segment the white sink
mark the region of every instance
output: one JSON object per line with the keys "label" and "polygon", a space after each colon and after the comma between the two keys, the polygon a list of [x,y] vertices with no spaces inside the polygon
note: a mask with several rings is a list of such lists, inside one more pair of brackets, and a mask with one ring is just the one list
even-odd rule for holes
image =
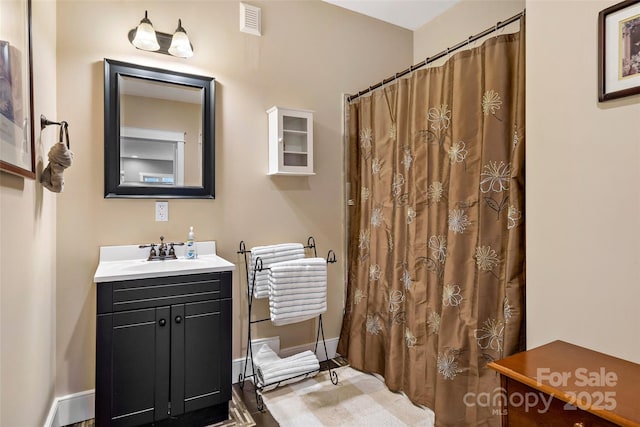
{"label": "white sink", "polygon": [[176,254],[179,259],[169,260],[161,260],[147,261],[149,248],[140,249],[137,245],[113,246],[105,246],[100,248],[100,262],[94,276],[94,282],[99,282],[130,280],[166,276],[171,276],[222,271],[231,271],[235,269],[234,264],[216,255],[215,242],[197,242],[198,257],[194,259],[184,259],[184,249],[176,246]]}

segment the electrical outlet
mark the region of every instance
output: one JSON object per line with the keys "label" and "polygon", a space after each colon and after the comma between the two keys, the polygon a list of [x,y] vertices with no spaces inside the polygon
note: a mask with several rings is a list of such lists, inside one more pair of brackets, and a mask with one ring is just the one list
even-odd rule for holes
{"label": "electrical outlet", "polygon": [[168,201],[156,201],[155,208],[155,220],[158,221],[168,221],[169,219],[168,205]]}

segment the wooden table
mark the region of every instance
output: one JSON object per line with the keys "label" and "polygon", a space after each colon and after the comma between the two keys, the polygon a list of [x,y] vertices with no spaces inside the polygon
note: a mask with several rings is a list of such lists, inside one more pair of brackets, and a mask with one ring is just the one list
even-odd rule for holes
{"label": "wooden table", "polygon": [[561,341],[554,342],[490,363],[489,367],[499,372],[504,391],[502,417],[503,426],[521,427],[560,426],[588,427],[597,426],[627,426],[640,427],[640,365]]}

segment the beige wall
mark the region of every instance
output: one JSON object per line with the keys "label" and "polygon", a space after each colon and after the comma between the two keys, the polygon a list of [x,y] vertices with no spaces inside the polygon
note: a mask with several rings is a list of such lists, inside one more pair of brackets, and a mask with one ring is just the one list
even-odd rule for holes
{"label": "beige wall", "polygon": [[[340,262],[344,262],[343,192],[341,122],[341,93],[358,91],[411,62],[413,33],[316,0],[312,1],[254,1],[250,3],[262,8],[263,37],[258,37],[239,32],[239,1],[179,1],[153,2],[59,1],[58,6],[58,114],[69,122],[76,161],[68,171],[65,192],[58,197],[57,226],[57,396],[94,387],[95,330],[95,286],[92,279],[98,260],[98,246],[155,242],[161,234],[172,240],[186,240],[189,225],[194,225],[197,239],[217,239],[220,255],[240,265],[240,259],[236,252],[242,239],[250,246],[291,241],[305,242],[309,234],[315,237],[321,257],[334,248]],[[154,222],[154,200],[103,199],[103,58],[216,77],[216,200],[169,200],[169,222]],[[314,110],[315,177],[267,177],[267,109],[274,105]],[[126,33],[140,21],[145,9],[158,31],[172,32],[179,16],[194,45],[195,55],[187,60],[136,50],[128,42]],[[328,310],[324,324],[327,338],[337,337],[341,323],[344,286],[344,264],[330,266]],[[240,357],[246,333],[245,285],[242,268],[234,274],[233,357]],[[276,328],[261,324],[254,337],[280,335],[282,348],[311,342],[315,338],[312,322]],[[257,310],[265,314],[267,305],[260,300]]]}
{"label": "beige wall", "polygon": [[[43,426],[54,395],[55,379],[55,341],[56,319],[55,290],[56,276],[55,253],[56,225],[56,195],[43,188],[37,181],[10,175],[0,172],[0,422],[1,426]],[[40,114],[56,119],[56,43],[55,3],[33,1],[34,112],[33,117],[39,118]],[[46,165],[48,151],[57,138],[57,129],[48,128],[41,132],[37,123],[35,134],[37,170],[39,174]]]}
{"label": "beige wall", "polygon": [[597,101],[597,13],[618,1],[528,1],[527,6],[527,269],[527,303],[528,345],[533,347],[555,339],[561,339],[640,363],[640,269],[640,192],[637,187],[640,180],[640,96],[602,103]]}
{"label": "beige wall", "polygon": [[[414,63],[418,63],[446,49],[466,40],[471,36],[479,33],[493,26],[499,21],[503,21],[521,12],[525,7],[525,0],[462,0],[442,14],[425,24],[414,32],[413,43],[414,43],[413,58]],[[518,24],[513,24],[499,31],[507,33],[518,31]],[[469,46],[479,46],[483,40],[479,40]],[[446,60],[446,57],[433,64],[438,65]]]}

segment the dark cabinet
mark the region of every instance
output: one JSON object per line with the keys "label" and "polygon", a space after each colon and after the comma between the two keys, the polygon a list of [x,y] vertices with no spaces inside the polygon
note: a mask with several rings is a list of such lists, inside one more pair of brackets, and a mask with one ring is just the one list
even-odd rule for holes
{"label": "dark cabinet", "polygon": [[135,426],[147,424],[165,425],[205,425],[228,419],[228,402],[231,398],[231,271],[222,272],[98,283],[96,382],[96,422],[98,426]]}

